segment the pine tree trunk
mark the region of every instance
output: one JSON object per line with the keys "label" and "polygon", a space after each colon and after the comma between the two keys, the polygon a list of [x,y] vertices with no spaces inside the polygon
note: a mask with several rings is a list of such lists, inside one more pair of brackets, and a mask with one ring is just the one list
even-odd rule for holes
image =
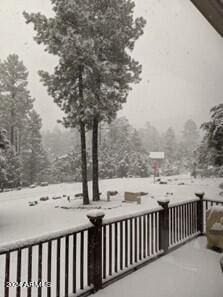
{"label": "pine tree trunk", "polygon": [[99,172],[98,159],[98,121],[97,117],[94,117],[93,121],[92,134],[92,183],[93,201],[97,201],[100,200],[99,191],[99,175],[98,170]]}
{"label": "pine tree trunk", "polygon": [[83,203],[84,205],[89,204],[88,186],[87,175],[87,162],[86,145],[86,139],[85,130],[85,126],[81,121],[80,126],[81,146],[81,152],[82,176],[82,187],[83,199]]}
{"label": "pine tree trunk", "polygon": [[[85,125],[83,121],[80,121],[80,127],[81,147],[81,157],[82,177],[82,187],[83,199],[83,203],[84,205],[89,204],[88,186],[87,171],[87,159],[86,146],[86,142]],[[79,68],[79,92],[80,100],[82,103],[84,99],[83,88],[83,79],[82,75],[83,71],[83,66],[80,65]]]}

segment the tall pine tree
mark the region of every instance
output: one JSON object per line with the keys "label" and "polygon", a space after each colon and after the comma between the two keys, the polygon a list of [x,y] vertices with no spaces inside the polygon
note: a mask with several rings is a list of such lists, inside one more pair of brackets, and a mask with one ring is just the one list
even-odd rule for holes
{"label": "tall pine tree", "polygon": [[40,117],[34,109],[29,114],[25,131],[25,137],[23,145],[21,149],[22,152],[21,155],[23,167],[23,182],[26,184],[32,184],[36,182],[42,182],[41,178],[42,172],[46,169],[48,165],[48,161],[44,150],[42,144],[42,137],[40,131],[42,125]]}
{"label": "tall pine tree", "polygon": [[99,0],[95,0],[91,2],[93,7],[92,14],[94,21],[92,33],[92,37],[94,41],[94,51],[98,61],[93,66],[93,70],[90,74],[90,84],[94,97],[92,109],[93,110],[92,129],[92,139],[93,197],[94,200],[99,200],[99,183],[98,179],[99,175],[98,156],[98,126],[100,121],[109,121],[116,116],[116,113],[126,101],[130,87],[130,83],[135,83],[139,82],[139,75],[141,71],[141,65],[132,58],[130,54],[134,48],[135,42],[143,33],[143,28],[146,21],[142,18],[138,18],[134,19],[134,7],[135,5],[133,1],[119,0],[104,0],[103,2]]}
{"label": "tall pine tree", "polygon": [[26,124],[27,116],[29,112],[33,107],[33,101],[27,88],[28,82],[28,72],[22,61],[20,61],[18,56],[14,54],[8,56],[6,60],[0,63],[0,111],[1,109],[0,117],[0,126],[5,128],[8,132],[8,136],[12,146],[15,148],[16,152],[20,152],[20,147],[23,140],[24,133],[24,128]]}
{"label": "tall pine tree", "polygon": [[24,13],[27,23],[32,22],[37,33],[35,39],[39,43],[46,45],[46,50],[50,53],[58,55],[60,59],[59,65],[55,69],[54,74],[50,75],[45,72],[41,72],[41,76],[44,83],[48,88],[48,92],[53,96],[54,100],[65,112],[64,125],[71,127],[79,126],[81,136],[82,166],[82,176],[84,203],[88,203],[86,147],[85,130],[87,126],[93,128],[93,140],[92,153],[94,162],[93,171],[93,195],[98,201],[98,155],[97,151],[98,145],[98,124],[102,119],[110,120],[125,101],[129,87],[129,82],[136,82],[141,68],[139,64],[129,57],[128,50],[133,49],[135,40],[140,36],[145,22],[142,18],[133,21],[133,1],[102,1],[95,0],[71,1],[66,0],[62,1],[52,1],[55,18],[47,18],[40,14],[30,14]]}

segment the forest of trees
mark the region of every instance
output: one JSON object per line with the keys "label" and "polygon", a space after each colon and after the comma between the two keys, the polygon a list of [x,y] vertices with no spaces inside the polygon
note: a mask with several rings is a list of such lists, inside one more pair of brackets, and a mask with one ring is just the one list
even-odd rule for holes
{"label": "forest of trees", "polygon": [[28,72],[22,61],[20,61],[18,56],[14,54],[9,56],[6,60],[0,63],[0,126],[6,134],[9,140],[9,145],[4,151],[5,165],[1,168],[5,173],[1,180],[1,188],[8,187],[18,187],[22,185],[29,185],[35,182],[41,182],[41,171],[44,170],[47,163],[47,157],[42,145],[42,137],[40,131],[42,126],[40,117],[35,110],[33,106],[34,99],[31,97],[27,88],[28,82]]}
{"label": "forest of trees", "polygon": [[165,159],[162,163],[162,173],[168,175],[191,171],[195,177],[197,169],[207,170],[214,166],[216,175],[221,174],[223,163],[223,104],[211,108],[211,120],[201,126],[202,134],[193,119],[188,119],[180,133],[176,133],[173,127],[169,127],[162,133],[148,121],[143,128],[137,130],[124,118],[117,118],[117,114],[127,100],[133,84],[139,83],[143,66],[133,58],[132,52],[137,41],[143,33],[146,22],[142,17],[134,17],[135,2],[131,0],[120,0],[106,1],[92,0],[74,1],[64,0],[63,2],[51,0],[54,16],[49,18],[41,13],[23,12],[25,23],[32,24],[35,34],[34,39],[38,44],[42,44],[48,53],[57,56],[58,62],[52,73],[39,70],[40,80],[47,89],[48,94],[64,113],[60,123],[68,130],[41,131],[42,125],[41,119],[34,107],[34,101],[28,89],[28,72],[23,63],[16,54],[9,55],[5,61],[0,61],[0,175],[0,189],[27,186],[44,182],[54,183],[78,181],[82,182],[83,202],[89,204],[88,180],[92,180],[93,200],[99,200],[99,178],[132,177],[148,177],[152,172],[150,152],[159,151],[165,153]]}
{"label": "forest of trees", "polygon": [[[42,125],[41,120],[33,105],[34,101],[27,88],[28,71],[16,55],[10,55],[6,60],[0,63],[0,106],[1,110],[0,119],[1,132],[0,137],[0,189],[11,188],[36,184],[43,182],[56,183],[78,181],[82,180],[82,170],[81,145],[78,129],[74,128],[67,130],[56,128],[52,131],[41,132]],[[165,155],[165,160],[162,165],[163,174],[191,172],[195,163],[198,168],[204,168],[215,167],[215,175],[222,175],[223,157],[223,123],[223,104],[211,108],[211,118],[209,122],[203,124],[200,128],[204,131],[202,139],[199,135],[199,131],[194,121],[190,119],[185,123],[181,133],[176,133],[171,126],[162,134],[153,126],[148,121],[143,128],[136,130],[125,117],[114,119],[109,123],[104,121],[99,124],[98,131],[98,157],[99,175],[101,179],[126,177],[147,177],[153,172],[149,155],[151,151],[163,151]],[[92,136],[89,130],[86,134],[86,163],[88,174],[88,180],[92,180],[92,151],[91,146]]]}
{"label": "forest of trees", "polygon": [[[99,127],[99,172],[100,178],[131,177],[148,177],[152,172],[152,165],[149,156],[150,152],[155,151],[164,151],[166,156],[162,166],[164,171],[170,173],[173,167],[177,168],[176,172],[191,172],[196,156],[195,152],[199,141],[199,137],[198,130],[195,123],[191,120],[187,121],[181,134],[176,136],[173,128],[168,128],[165,133],[159,133],[158,130],[149,123],[146,123],[144,128],[137,130],[130,124],[125,117],[114,119],[110,124],[102,123]],[[55,131],[44,133],[43,137],[45,149],[48,153],[48,158],[53,161],[55,173],[57,170],[63,173],[58,175],[64,181],[73,180],[80,181],[81,175],[81,157],[79,151],[80,144],[77,132],[75,129],[69,131],[53,130]],[[91,153],[90,145],[91,141],[90,134],[87,134],[87,166],[90,173],[92,165],[91,161]],[[58,139],[60,139],[60,154],[58,154],[58,149],[55,145]],[[93,177],[89,174],[89,181]],[[73,171],[73,175],[69,174]]]}

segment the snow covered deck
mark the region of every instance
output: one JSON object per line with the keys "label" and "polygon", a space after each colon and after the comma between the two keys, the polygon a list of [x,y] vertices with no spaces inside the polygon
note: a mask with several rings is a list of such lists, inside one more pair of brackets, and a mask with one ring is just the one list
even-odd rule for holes
{"label": "snow covered deck", "polygon": [[219,297],[223,297],[223,274],[220,268],[220,262],[221,254],[206,248],[206,238],[205,236],[199,237],[176,250],[135,272],[112,284],[95,294],[94,297],[149,297]]}

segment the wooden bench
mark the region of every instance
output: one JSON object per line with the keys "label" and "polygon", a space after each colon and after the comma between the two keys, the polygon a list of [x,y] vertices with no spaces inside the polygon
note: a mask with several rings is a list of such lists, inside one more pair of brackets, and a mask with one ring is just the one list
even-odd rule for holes
{"label": "wooden bench", "polygon": [[141,204],[141,194],[140,192],[136,193],[132,192],[125,192],[124,195],[124,201],[128,203],[138,202],[137,203],[137,204]]}

